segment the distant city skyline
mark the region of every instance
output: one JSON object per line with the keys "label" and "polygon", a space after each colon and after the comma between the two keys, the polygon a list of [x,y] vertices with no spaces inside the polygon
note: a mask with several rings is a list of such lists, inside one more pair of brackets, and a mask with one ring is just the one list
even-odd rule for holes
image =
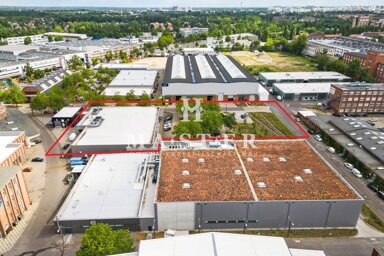
{"label": "distant city skyline", "polygon": [[384,5],[383,0],[373,0],[367,1],[355,0],[351,0],[347,2],[336,2],[333,0],[279,0],[275,1],[265,0],[245,0],[241,1],[225,0],[196,0],[192,1],[182,0],[164,0],[160,2],[152,0],[143,1],[135,0],[71,0],[41,0],[37,1],[25,0],[20,0],[8,1],[0,0],[0,5],[5,6],[30,6],[53,7],[74,7],[78,6],[83,7],[164,7],[178,6],[183,7],[187,6],[194,7],[240,7],[242,2],[244,8],[255,7],[284,6],[361,6]]}

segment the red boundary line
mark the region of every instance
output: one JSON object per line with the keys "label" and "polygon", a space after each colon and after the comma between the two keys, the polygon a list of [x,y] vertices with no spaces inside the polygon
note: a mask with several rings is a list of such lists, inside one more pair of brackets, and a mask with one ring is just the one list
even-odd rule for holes
{"label": "red boundary line", "polygon": [[[157,149],[149,149],[126,151],[98,152],[65,153],[50,153],[54,148],[64,136],[74,125],[77,121],[82,115],[84,111],[88,109],[91,105],[96,104],[142,104],[165,105],[183,103],[183,100],[177,100],[173,101],[169,100],[152,100],[142,101],[138,100],[132,101],[123,100],[119,101],[113,100],[97,100],[93,101],[88,101],[81,111],[70,124],[56,140],[50,147],[44,156],[77,156],[97,154],[111,154],[134,153],[147,153],[160,152],[161,148],[161,142],[160,140],[157,146]],[[276,104],[281,111],[290,119],[303,134],[304,135],[298,136],[272,136],[254,137],[254,139],[262,140],[275,139],[306,139],[310,137],[306,130],[293,119],[289,114],[278,102],[273,100],[261,101],[248,101],[250,100],[242,101],[238,100],[232,101],[220,101],[216,100],[210,101],[206,101],[202,100],[201,103],[267,103],[271,103]],[[244,140],[244,136],[240,136],[229,137],[224,136],[220,137],[206,137],[205,140],[222,140],[226,139],[237,140]],[[182,140],[181,138],[163,138],[162,141],[178,141]],[[201,138],[183,138],[183,140],[194,141],[195,140],[201,140]],[[195,102],[194,100],[190,100],[187,102]]]}

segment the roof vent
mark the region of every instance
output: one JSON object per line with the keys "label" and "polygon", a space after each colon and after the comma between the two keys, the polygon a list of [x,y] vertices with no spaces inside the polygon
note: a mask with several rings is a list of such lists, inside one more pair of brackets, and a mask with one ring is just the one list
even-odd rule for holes
{"label": "roof vent", "polygon": [[[304,173],[307,174],[312,174],[312,173],[311,169],[305,168],[307,169],[303,169]],[[295,176],[298,177],[300,178],[300,176]]]}
{"label": "roof vent", "polygon": [[262,160],[264,162],[270,162],[270,159],[267,157],[263,157]]}
{"label": "roof vent", "polygon": [[204,163],[205,161],[205,159],[203,158],[199,158],[198,161],[198,163]]}
{"label": "roof vent", "polygon": [[266,183],[264,182],[257,182],[257,187],[261,188],[265,188],[266,187]]}
{"label": "roof vent", "polygon": [[190,161],[186,158],[185,158],[183,159],[182,160],[183,163],[188,163]]}
{"label": "roof vent", "polygon": [[376,136],[371,136],[373,137],[369,137],[373,140],[375,140],[379,138]]}
{"label": "roof vent", "polygon": [[241,170],[234,170],[234,174],[237,175],[241,175],[242,174]]}
{"label": "roof vent", "polygon": [[188,183],[183,183],[182,187],[183,189],[187,189],[191,188],[191,185]]}
{"label": "roof vent", "polygon": [[372,150],[376,150],[378,148],[374,147],[369,148]]}
{"label": "roof vent", "polygon": [[249,158],[251,157],[245,159],[247,160],[245,161],[250,162],[254,162],[253,158]]}
{"label": "roof vent", "polygon": [[358,138],[355,139],[357,140],[362,140],[363,138],[362,137],[358,137]]}
{"label": "roof vent", "polygon": [[184,176],[186,176],[190,175],[189,171],[188,170],[184,170],[180,173]]}
{"label": "roof vent", "polygon": [[294,176],[294,180],[297,182],[303,182],[303,178],[302,180],[301,176]]}
{"label": "roof vent", "polygon": [[356,135],[356,133],[352,133],[349,135],[354,136]]}
{"label": "roof vent", "polygon": [[286,159],[283,157],[279,157],[278,160],[280,162],[286,162]]}

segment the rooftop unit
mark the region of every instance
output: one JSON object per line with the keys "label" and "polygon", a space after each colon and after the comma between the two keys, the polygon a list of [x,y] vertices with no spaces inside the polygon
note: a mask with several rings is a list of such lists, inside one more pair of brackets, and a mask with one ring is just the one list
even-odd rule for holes
{"label": "rooftop unit", "polygon": [[191,188],[191,185],[188,183],[183,183],[182,188],[183,189],[187,189]]}

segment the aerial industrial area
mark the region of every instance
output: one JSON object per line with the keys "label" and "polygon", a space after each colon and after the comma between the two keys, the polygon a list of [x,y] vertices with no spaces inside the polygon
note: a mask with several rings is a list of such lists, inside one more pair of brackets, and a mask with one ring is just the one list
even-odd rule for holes
{"label": "aerial industrial area", "polygon": [[139,9],[109,8],[51,8],[3,7],[0,16],[0,255],[123,255],[132,256],[231,255],[254,256],[384,256],[384,6],[246,8],[242,6],[233,9],[180,7]]}

